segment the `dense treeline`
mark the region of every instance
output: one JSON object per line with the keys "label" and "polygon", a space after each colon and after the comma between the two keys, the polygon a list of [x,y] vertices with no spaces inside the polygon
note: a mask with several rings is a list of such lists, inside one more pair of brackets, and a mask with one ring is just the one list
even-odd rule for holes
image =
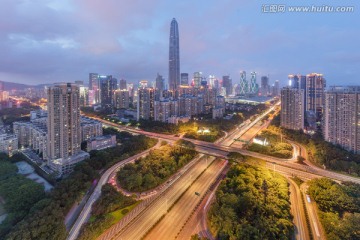
{"label": "dense treeline", "polygon": [[195,150],[178,145],[171,146],[169,145],[165,145],[158,149],[152,150],[147,157],[141,158],[130,164],[125,165],[117,174],[117,178],[121,186],[125,189],[132,192],[142,192],[154,188],[162,183],[179,169],[183,166],[187,164],[190,160],[194,158],[196,154]]}
{"label": "dense treeline", "polygon": [[[306,134],[301,131],[297,131],[285,129],[282,129],[282,133],[289,139],[297,142],[305,146],[308,152],[309,160],[313,162],[317,165],[322,167],[323,166],[331,170],[339,171],[347,173],[356,176],[360,176],[360,155],[352,153],[346,150],[339,146],[325,141],[321,133],[318,132],[312,136]],[[280,126],[280,117],[278,114],[271,123],[275,126]]]}
{"label": "dense treeline", "polygon": [[157,141],[141,135],[139,135],[125,141],[120,145],[113,148],[100,151],[93,151],[90,158],[76,166],[73,173],[65,179],[61,180],[48,195],[32,207],[24,219],[14,226],[12,230],[6,237],[6,239],[23,239],[50,240],[52,239],[57,240],[66,239],[67,234],[64,219],[66,215],[75,202],[82,200],[82,198],[90,188],[94,180],[99,177],[99,172],[115,163],[127,158],[148,148],[153,146]]}
{"label": "dense treeline", "polygon": [[360,185],[352,183],[346,182],[341,185],[331,180],[324,178],[311,180],[309,183],[308,193],[317,203],[319,210],[319,216],[327,236],[327,240],[351,240],[360,239]]}
{"label": "dense treeline", "polygon": [[1,152],[0,157],[0,195],[5,201],[4,207],[8,215],[4,221],[0,226],[0,239],[11,229],[11,227],[15,224],[24,218],[29,212],[33,205],[39,201],[44,198],[45,194],[43,186],[17,173],[17,168],[15,164],[13,164],[14,158],[10,158]]}
{"label": "dense treeline", "polygon": [[268,128],[260,132],[257,136],[258,137],[262,139],[266,139],[269,144],[269,145],[265,146],[254,143],[250,144],[247,148],[248,150],[268,155],[276,157],[283,158],[287,159],[292,157],[292,152],[293,148],[290,144],[283,141],[282,142],[282,138],[280,134],[280,129],[276,127],[272,126],[269,126]]}
{"label": "dense treeline", "polygon": [[114,217],[110,213],[120,209],[124,208],[133,204],[136,202],[133,198],[125,196],[114,189],[114,187],[109,184],[105,184],[102,188],[102,194],[100,198],[95,202],[92,208],[91,216],[91,220],[85,225],[80,234],[79,240],[86,240],[95,239],[103,233],[106,229],[110,228],[114,221]]}
{"label": "dense treeline", "polygon": [[211,231],[216,234],[217,239],[241,239],[245,240],[249,239],[292,239],[294,227],[292,221],[292,217],[290,213],[290,208],[288,184],[285,178],[266,169],[254,167],[243,163],[243,164],[232,166],[226,177],[222,182],[216,192],[216,200],[211,207],[208,215]]}
{"label": "dense treeline", "polygon": [[35,110],[40,109],[40,107],[32,105],[26,102],[22,103],[20,108],[5,108],[1,110],[0,111],[0,117],[4,123],[6,125],[11,124],[15,121],[27,121],[31,118],[28,117],[29,112]]}

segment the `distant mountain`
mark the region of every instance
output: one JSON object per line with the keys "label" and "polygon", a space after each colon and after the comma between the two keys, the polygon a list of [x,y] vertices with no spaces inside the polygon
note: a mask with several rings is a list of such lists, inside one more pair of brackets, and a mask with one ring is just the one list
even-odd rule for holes
{"label": "distant mountain", "polygon": [[2,81],[4,86],[4,90],[8,90],[7,91],[15,89],[18,90],[22,90],[26,88],[33,87],[35,86],[23,84],[10,82]]}
{"label": "distant mountain", "polygon": [[32,85],[17,83],[2,81],[4,85],[4,89],[7,91],[12,90],[24,90],[26,88],[43,88],[48,85],[52,85],[50,84],[46,84]]}

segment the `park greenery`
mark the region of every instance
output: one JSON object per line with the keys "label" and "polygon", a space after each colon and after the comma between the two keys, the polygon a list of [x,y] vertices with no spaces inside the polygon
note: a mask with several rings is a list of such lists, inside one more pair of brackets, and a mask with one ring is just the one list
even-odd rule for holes
{"label": "park greenery", "polygon": [[12,226],[25,217],[29,213],[31,208],[39,201],[44,198],[45,194],[43,186],[17,173],[18,169],[14,163],[17,159],[16,157],[10,158],[5,153],[0,153],[0,195],[5,201],[4,207],[5,211],[8,215],[4,221],[0,226],[0,238],[3,238],[5,234],[9,232]]}
{"label": "park greenery", "polygon": [[[316,132],[314,135],[310,135],[306,134],[302,131],[298,131],[286,129],[281,128],[280,130],[284,136],[288,139],[292,140],[301,144],[305,147],[308,153],[308,157],[310,161],[319,166],[324,167],[328,169],[343,172],[352,175],[356,176],[360,176],[360,155],[348,151],[344,149],[340,146],[325,141],[320,131]],[[278,115],[272,122],[273,125],[278,126],[280,125],[280,116]]]}
{"label": "park greenery", "polygon": [[337,183],[329,179],[323,178],[319,179],[312,179],[309,183],[308,193],[317,204],[320,220],[325,231],[328,240],[351,240],[360,239],[360,185],[355,183],[345,182],[342,184]]}
{"label": "park greenery", "polygon": [[102,194],[100,198],[95,202],[92,208],[91,216],[90,220],[83,228],[80,234],[79,240],[86,240],[95,239],[102,234],[105,230],[109,228],[120,219],[116,219],[114,212],[119,210],[123,213],[122,216],[128,212],[127,206],[128,207],[136,203],[136,199],[135,201],[134,198],[125,196],[119,192],[112,186],[109,184],[107,184],[102,187]]}
{"label": "park greenery", "polygon": [[40,108],[27,102],[22,102],[20,108],[5,108],[0,110],[0,118],[6,126],[7,125],[14,123],[12,122],[19,121],[26,121],[30,119],[29,116],[29,112],[34,110],[38,110]]}
{"label": "park greenery", "polygon": [[32,206],[30,210],[21,218],[14,223],[10,233],[6,235],[5,239],[10,240],[24,239],[59,240],[66,239],[67,233],[66,227],[64,221],[66,215],[74,204],[79,203],[86,194],[94,188],[97,179],[102,171],[116,163],[145,150],[155,145],[157,141],[141,135],[133,136],[129,139],[122,141],[122,144],[110,149],[90,152],[90,159],[84,161],[77,165],[74,170],[67,178],[63,179],[57,183],[52,191],[46,194],[42,199]]}
{"label": "park greenery", "polygon": [[232,166],[216,192],[216,199],[209,211],[208,218],[210,228],[214,236],[218,239],[250,239],[292,239],[294,228],[290,211],[290,205],[288,184],[285,178],[264,168],[251,166],[246,163],[242,163]]}
{"label": "park greenery", "polygon": [[292,152],[293,148],[290,144],[283,141],[281,134],[280,129],[274,126],[269,126],[268,128],[260,132],[255,138],[266,139],[269,144],[265,146],[255,143],[250,144],[247,148],[248,150],[256,152],[263,154],[272,156],[280,158],[284,158],[287,159],[292,157]]}
{"label": "park greenery", "polygon": [[189,141],[180,140],[183,142],[173,145],[166,145],[162,146],[158,149],[151,150],[149,154],[145,157],[138,159],[133,163],[127,164],[117,173],[117,179],[123,189],[132,192],[143,192],[155,188],[164,182],[178,170],[189,162],[195,157],[196,153],[193,147],[187,147],[191,144],[185,144]]}

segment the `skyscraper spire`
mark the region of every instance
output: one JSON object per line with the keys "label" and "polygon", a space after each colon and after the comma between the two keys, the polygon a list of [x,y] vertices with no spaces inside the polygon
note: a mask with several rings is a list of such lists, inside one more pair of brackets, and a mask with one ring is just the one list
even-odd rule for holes
{"label": "skyscraper spire", "polygon": [[168,75],[169,90],[175,92],[180,84],[180,66],[179,41],[179,37],[178,24],[175,18],[173,18],[171,22],[170,32],[169,45],[169,77]]}

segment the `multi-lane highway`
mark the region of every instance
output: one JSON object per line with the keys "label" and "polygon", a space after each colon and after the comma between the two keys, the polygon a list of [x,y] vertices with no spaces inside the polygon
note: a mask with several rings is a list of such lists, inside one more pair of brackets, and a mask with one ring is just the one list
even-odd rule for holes
{"label": "multi-lane highway", "polygon": [[[141,239],[167,212],[170,207],[177,201],[188,188],[196,179],[212,162],[213,158],[205,159],[207,158],[203,158],[197,162],[190,168],[176,181],[165,191],[159,194],[156,199],[149,204],[146,209],[145,209],[125,227],[116,231],[112,231],[111,229],[98,238],[101,239],[133,239],[131,240]],[[217,172],[212,170],[214,165],[218,171],[220,168],[218,160],[209,168],[205,172],[211,171],[213,174],[217,174]]]}
{"label": "multi-lane highway", "polygon": [[[124,165],[133,161],[139,158],[148,154],[151,149],[148,149],[148,150],[133,156],[127,159],[116,164],[107,170],[101,177],[96,187],[91,195],[87,201],[84,207],[69,233],[67,240],[74,240],[76,239],[83,224],[87,221],[90,216],[91,210],[91,208],[94,202],[99,198],[101,194],[101,190],[102,186],[106,184],[111,174],[115,171],[120,168]],[[160,143],[156,144],[152,149],[158,147]]]}
{"label": "multi-lane highway", "polygon": [[[145,238],[149,240],[168,239],[175,239],[180,231],[183,227],[191,215],[192,211],[196,208],[196,205],[200,203],[202,198],[205,194],[211,185],[216,179],[220,174],[226,165],[226,161],[222,160],[216,160],[185,193],[169,212],[165,216]],[[197,191],[198,195],[195,194]]]}

